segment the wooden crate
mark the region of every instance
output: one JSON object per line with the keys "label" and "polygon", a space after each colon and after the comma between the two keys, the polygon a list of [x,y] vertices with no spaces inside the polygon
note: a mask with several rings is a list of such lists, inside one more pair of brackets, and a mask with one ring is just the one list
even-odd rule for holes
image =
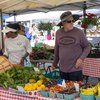
{"label": "wooden crate", "polygon": [[0,56],[0,73],[6,72],[5,71],[10,69],[14,67],[13,66],[6,57],[2,56]]}

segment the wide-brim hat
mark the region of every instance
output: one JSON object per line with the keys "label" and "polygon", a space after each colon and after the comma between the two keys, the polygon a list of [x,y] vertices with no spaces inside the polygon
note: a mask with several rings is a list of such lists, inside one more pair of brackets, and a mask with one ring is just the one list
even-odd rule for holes
{"label": "wide-brim hat", "polygon": [[76,14],[73,14],[69,11],[67,12],[62,13],[61,17],[60,15],[60,19],[61,21],[56,25],[59,26],[63,26],[62,22],[66,21],[68,18],[73,17],[76,22],[78,20],[80,16]]}
{"label": "wide-brim hat", "polygon": [[13,32],[17,32],[18,31],[20,27],[18,23],[11,23],[13,24],[9,24],[5,27],[6,28],[1,31],[4,33]]}

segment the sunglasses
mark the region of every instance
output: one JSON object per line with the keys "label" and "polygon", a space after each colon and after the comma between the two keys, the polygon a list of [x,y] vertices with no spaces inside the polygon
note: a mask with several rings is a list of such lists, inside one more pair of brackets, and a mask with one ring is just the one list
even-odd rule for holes
{"label": "sunglasses", "polygon": [[76,21],[74,20],[65,20],[64,22],[70,23],[74,23]]}

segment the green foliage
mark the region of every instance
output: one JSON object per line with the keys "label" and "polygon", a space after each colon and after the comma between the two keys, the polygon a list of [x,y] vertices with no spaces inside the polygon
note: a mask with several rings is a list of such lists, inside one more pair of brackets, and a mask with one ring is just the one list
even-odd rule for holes
{"label": "green foliage", "polygon": [[11,88],[16,88],[17,84],[18,85],[24,86],[25,83],[28,83],[29,79],[35,79],[37,81],[39,79],[39,75],[42,73],[37,74],[39,73],[36,73],[32,67],[28,67],[18,66],[20,67],[15,67],[11,69],[4,72],[5,73],[0,74],[0,86],[5,87],[3,88],[13,87]]}
{"label": "green foliage", "polygon": [[84,28],[88,28],[88,25],[92,25],[97,26],[99,25],[99,17],[95,14],[94,14],[88,13],[90,14],[86,14],[84,19],[84,16],[81,21],[82,25],[80,25]]}
{"label": "green foliage", "polygon": [[53,23],[47,22],[49,23],[45,23],[41,22],[38,26],[38,28],[41,32],[41,30],[45,31],[49,31],[52,30],[53,25],[51,24]]}
{"label": "green foliage", "polygon": [[82,20],[82,24],[90,25],[90,24],[94,25],[98,25],[98,19],[95,17],[91,19],[87,18],[85,18]]}
{"label": "green foliage", "polygon": [[49,52],[48,49],[47,49],[44,47],[33,47],[33,58],[31,59],[37,60],[41,59],[52,60],[53,58],[53,53]]}

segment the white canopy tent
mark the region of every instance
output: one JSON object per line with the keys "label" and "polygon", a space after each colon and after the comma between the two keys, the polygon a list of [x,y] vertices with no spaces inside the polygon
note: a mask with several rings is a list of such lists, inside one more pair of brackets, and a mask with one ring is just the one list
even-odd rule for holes
{"label": "white canopy tent", "polygon": [[[0,26],[2,26],[2,14],[4,14],[15,15],[13,16],[29,12],[31,13],[32,12],[45,12],[63,10],[61,11],[66,10],[83,10],[84,14],[85,12],[85,10],[88,9],[95,8],[99,8],[100,6],[100,0],[0,0],[0,4],[1,18]],[[2,40],[3,36],[4,35],[0,34],[0,40]],[[1,27],[0,27],[1,29],[3,28]],[[1,42],[0,42],[0,43],[4,44]]]}
{"label": "white canopy tent", "polygon": [[79,2],[88,1],[86,0],[0,0],[0,10],[1,8],[2,12],[7,13],[13,13],[15,10],[15,12],[19,12],[19,13],[23,11],[32,11],[32,10],[37,12],[38,11],[42,11],[43,12],[45,10],[49,11],[47,10],[58,7],[61,5],[74,3],[77,2],[75,3]]}
{"label": "white canopy tent", "polygon": [[[3,25],[2,22],[2,13],[7,14],[12,14],[14,15],[24,13],[29,11],[40,12],[44,12],[42,11],[47,12],[54,9],[58,7],[60,7],[60,5],[62,5],[74,3],[86,1],[88,0],[0,0],[1,17],[0,22],[0,27],[1,25],[0,29],[1,31],[3,27],[1,26]],[[0,45],[2,45],[1,47],[3,48],[3,34],[0,34]]]}
{"label": "white canopy tent", "polygon": [[0,0],[0,8],[3,13],[7,14],[11,14],[15,15],[32,12],[43,12],[56,11],[71,10],[83,10],[84,6],[84,2],[86,1],[86,8],[88,9],[95,8],[99,8],[100,4],[100,0]]}

